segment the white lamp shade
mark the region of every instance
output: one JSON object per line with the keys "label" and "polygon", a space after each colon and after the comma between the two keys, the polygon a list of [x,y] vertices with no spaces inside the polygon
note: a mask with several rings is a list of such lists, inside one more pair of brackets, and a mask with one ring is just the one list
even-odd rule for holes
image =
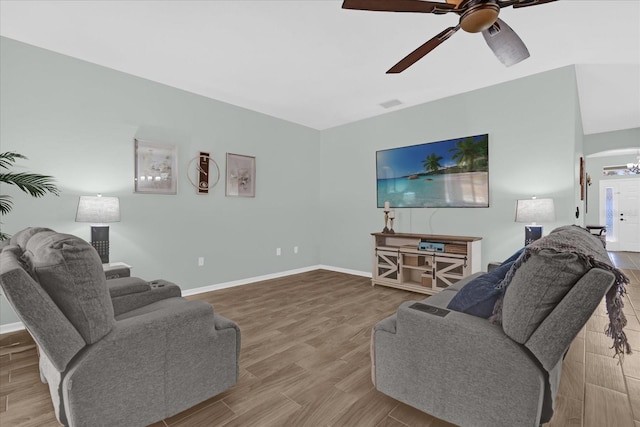
{"label": "white lamp shade", "polygon": [[549,198],[542,199],[527,199],[517,200],[516,211],[516,222],[530,223],[547,222],[551,222],[555,221],[555,211],[553,199]]}
{"label": "white lamp shade", "polygon": [[88,222],[98,224],[113,222],[119,222],[120,218],[119,197],[80,196],[75,221],[78,222]]}

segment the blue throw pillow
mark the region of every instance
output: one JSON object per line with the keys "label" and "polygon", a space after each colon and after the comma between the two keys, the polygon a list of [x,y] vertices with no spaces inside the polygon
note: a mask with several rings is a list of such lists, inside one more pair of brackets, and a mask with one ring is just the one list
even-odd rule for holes
{"label": "blue throw pillow", "polygon": [[495,287],[502,281],[513,264],[523,251],[524,247],[510,257],[498,267],[491,271],[472,280],[460,289],[454,297],[448,304],[447,308],[479,317],[488,318],[492,315],[495,304],[499,297],[502,291]]}
{"label": "blue throw pillow", "polygon": [[518,259],[520,255],[524,252],[525,248],[524,247],[514,253],[513,255],[506,259],[503,263],[509,263],[514,261]]}

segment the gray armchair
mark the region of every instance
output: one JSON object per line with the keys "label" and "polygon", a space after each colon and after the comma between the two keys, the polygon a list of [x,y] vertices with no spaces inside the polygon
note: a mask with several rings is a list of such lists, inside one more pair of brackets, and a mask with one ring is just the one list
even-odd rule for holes
{"label": "gray armchair", "polygon": [[39,349],[41,379],[48,384],[57,419],[61,424],[71,426],[143,426],[174,415],[233,386],[237,382],[240,345],[240,331],[235,323],[215,313],[212,306],[202,301],[188,301],[180,297],[180,289],[171,283],[162,281],[149,282],[129,277],[106,281],[99,256],[93,247],[81,239],[42,228],[29,228],[16,234],[0,254],[0,282],[7,298],[34,339]]}
{"label": "gray armchair", "polygon": [[373,327],[371,349],[373,382],[378,390],[398,400],[437,417],[462,426],[529,426],[536,427],[551,419],[560,378],[563,356],[572,342],[618,277],[604,262],[597,267],[589,264],[595,259],[609,260],[600,241],[577,227],[565,227],[554,230],[551,240],[567,243],[567,248],[581,248],[584,253],[579,256],[574,252],[550,250],[547,240],[538,243],[538,248],[515,271],[506,290],[502,304],[502,324],[494,324],[487,319],[447,308],[455,296],[485,273],[476,273],[424,301],[403,303],[394,314]]}

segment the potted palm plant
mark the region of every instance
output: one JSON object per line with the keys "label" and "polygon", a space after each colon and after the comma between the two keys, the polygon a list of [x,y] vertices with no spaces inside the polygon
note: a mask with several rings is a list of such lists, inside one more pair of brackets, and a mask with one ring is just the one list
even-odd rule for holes
{"label": "potted palm plant", "polygon": [[[9,172],[0,171],[0,183],[4,183],[17,186],[22,191],[34,197],[41,197],[48,193],[59,195],[59,191],[57,187],[54,183],[54,178],[50,176],[26,172]],[[16,159],[27,159],[25,156],[14,152],[5,152],[0,154],[0,170],[7,170],[15,163]],[[4,216],[12,210],[13,206],[13,202],[11,196],[7,195],[0,195],[0,215]],[[0,231],[0,241],[8,239],[10,236]]]}

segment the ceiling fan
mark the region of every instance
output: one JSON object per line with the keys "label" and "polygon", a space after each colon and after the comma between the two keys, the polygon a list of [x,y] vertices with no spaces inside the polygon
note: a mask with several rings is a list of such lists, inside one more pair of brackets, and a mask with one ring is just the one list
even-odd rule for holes
{"label": "ceiling fan", "polygon": [[465,31],[472,33],[482,32],[485,40],[498,59],[506,66],[511,66],[529,57],[528,49],[516,33],[503,21],[498,16],[501,8],[511,6],[518,8],[548,3],[556,0],[446,0],[446,3],[440,2],[417,0],[344,0],[342,8],[347,9],[375,11],[431,13],[436,14],[456,13],[461,16],[458,25],[446,29],[419,47],[392,67],[386,73],[400,73],[426,55],[450,37],[461,28]]}

